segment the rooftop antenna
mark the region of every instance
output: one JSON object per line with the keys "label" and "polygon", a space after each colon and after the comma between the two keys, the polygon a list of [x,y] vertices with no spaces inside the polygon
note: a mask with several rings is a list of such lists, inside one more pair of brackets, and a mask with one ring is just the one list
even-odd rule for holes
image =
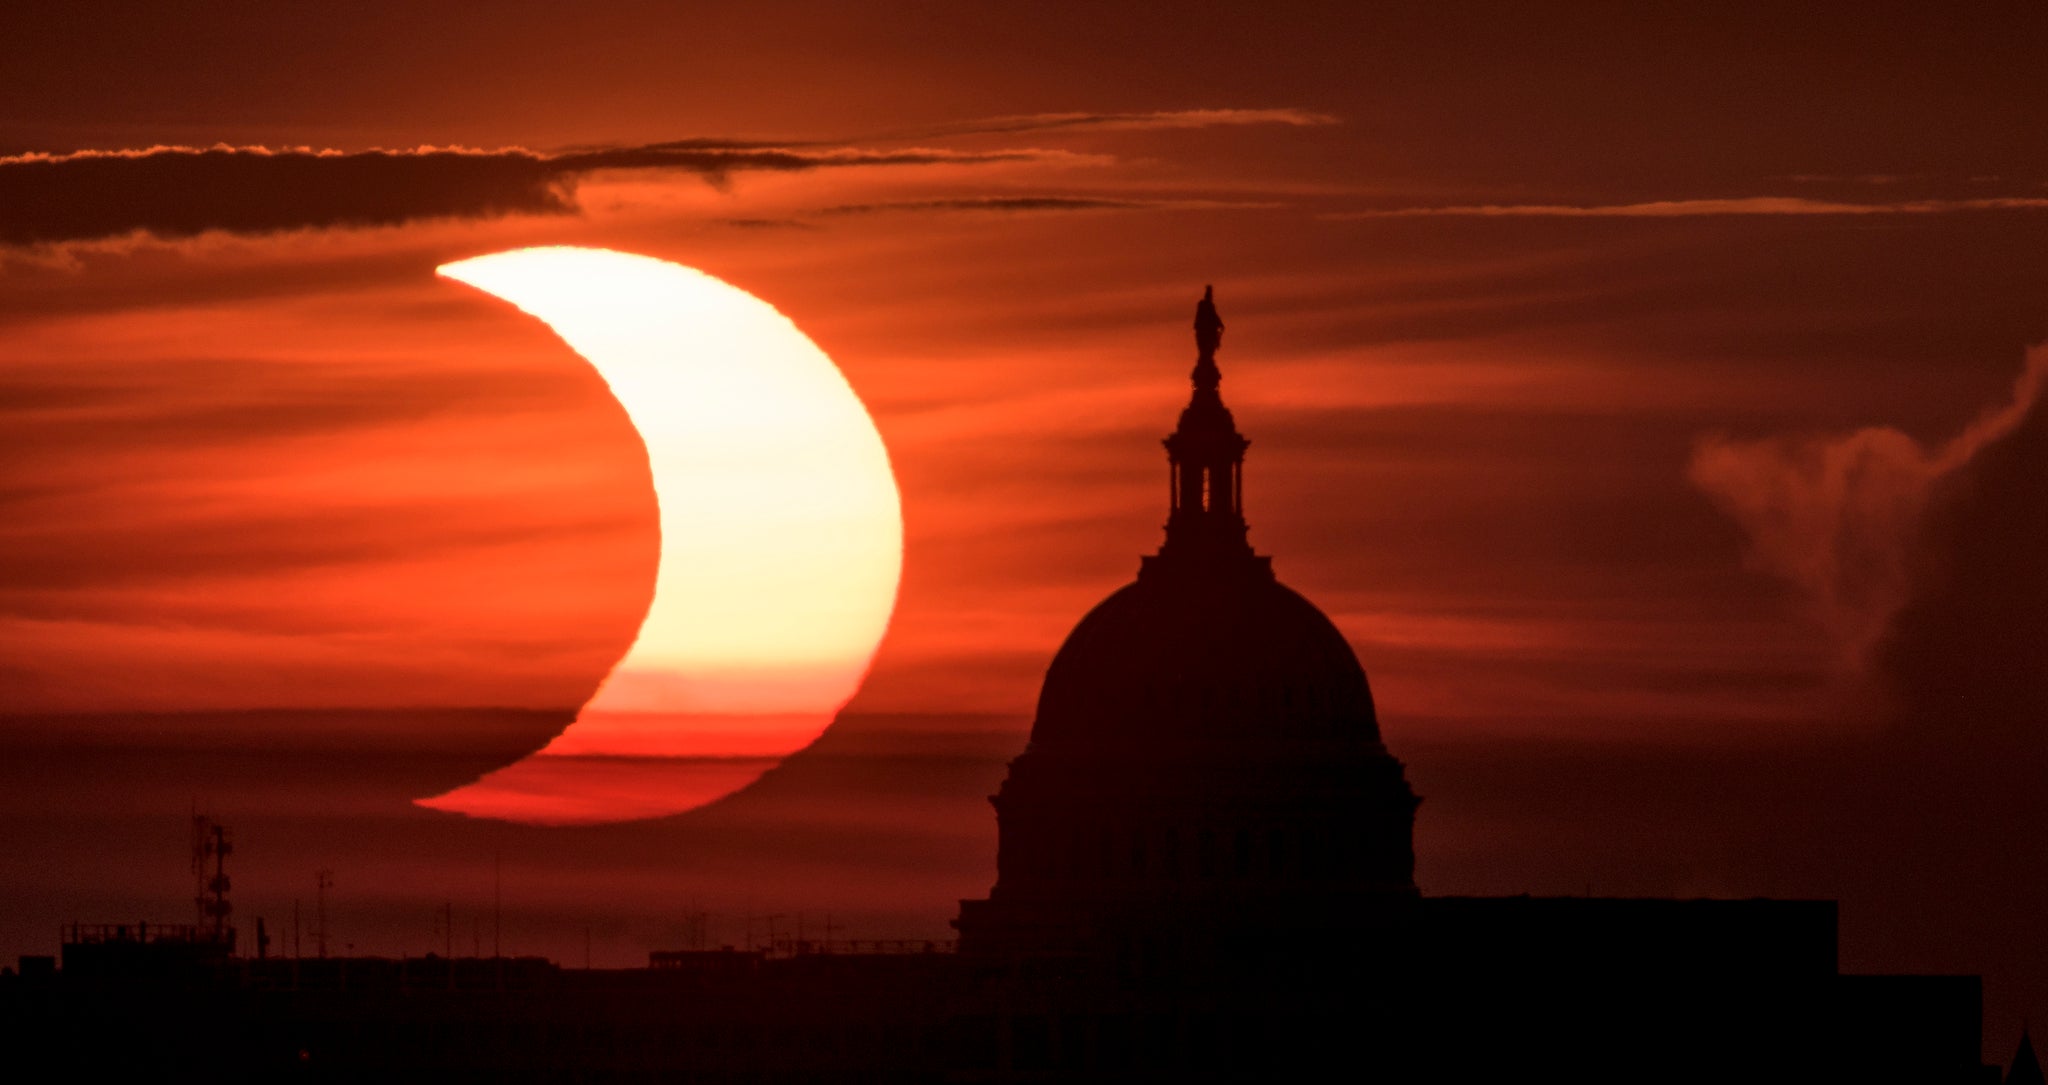
{"label": "rooftop antenna", "polygon": [[501,957],[502,913],[502,851],[494,852],[494,902],[493,959]]}
{"label": "rooftop antenna", "polygon": [[225,872],[225,858],[233,852],[226,827],[209,817],[194,810],[192,817],[191,866],[195,881],[195,903],[200,929],[210,931],[213,941],[223,944],[229,940],[230,930],[226,924],[233,907],[227,898],[231,883]]}
{"label": "rooftop antenna", "polygon": [[321,869],[316,872],[316,906],[315,929],[316,952],[319,959],[325,959],[327,955],[328,925],[326,915],[326,902],[327,892],[334,884],[331,870]]}
{"label": "rooftop antenna", "polygon": [[699,909],[696,901],[692,900],[689,910],[683,913],[682,926],[682,935],[685,946],[691,950],[704,950],[709,940],[709,927],[710,913]]}

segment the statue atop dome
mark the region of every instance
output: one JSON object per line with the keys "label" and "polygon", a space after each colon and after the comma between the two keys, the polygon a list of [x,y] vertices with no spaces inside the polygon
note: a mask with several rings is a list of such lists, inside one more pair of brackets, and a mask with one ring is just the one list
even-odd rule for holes
{"label": "statue atop dome", "polygon": [[1205,294],[1198,304],[1194,324],[1198,348],[1201,357],[1210,358],[1218,348],[1225,326],[1214,303],[1213,285],[1205,286]]}

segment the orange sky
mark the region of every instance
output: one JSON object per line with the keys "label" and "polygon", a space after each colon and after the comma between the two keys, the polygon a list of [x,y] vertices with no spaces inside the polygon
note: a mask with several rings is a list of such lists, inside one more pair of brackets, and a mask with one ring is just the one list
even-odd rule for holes
{"label": "orange sky", "polygon": [[[539,326],[431,276],[438,260],[534,242],[609,245],[693,263],[774,301],[834,355],[875,414],[904,488],[908,544],[901,610],[861,704],[876,710],[1028,711],[1039,668],[1069,623],[1157,544],[1163,435],[1184,392],[1188,298],[1213,279],[1231,326],[1226,392],[1253,441],[1247,505],[1259,544],[1354,637],[1393,717],[1638,729],[1666,717],[1753,722],[1831,658],[1825,636],[1780,586],[1742,567],[1743,536],[1686,477],[1694,443],[1707,434],[1797,433],[1892,421],[1937,441],[2004,394],[2030,318],[2016,281],[1982,297],[1955,297],[1958,261],[1992,233],[2039,228],[2033,209],[1881,217],[1787,214],[1626,219],[1337,217],[1373,198],[1185,163],[1236,145],[1261,174],[1263,145],[1359,145],[1357,125],[1269,123],[1070,136],[1043,130],[1001,141],[1048,154],[1076,142],[1103,161],[827,168],[795,175],[736,175],[723,191],[687,174],[601,173],[578,183],[579,214],[152,242],[145,237],[15,249],[10,259],[10,521],[0,638],[12,663],[5,697],[16,711],[354,704],[553,706],[578,703],[619,650],[650,577],[652,508],[630,430],[585,365]],[[957,209],[934,201],[1127,197],[1134,188],[1233,204],[1046,210]]]}
{"label": "orange sky", "polygon": [[[2035,5],[1658,6],[1332,5],[1273,14],[1235,7],[713,5],[494,6],[371,3],[325,18],[68,5],[11,13],[0,90],[0,714],[486,705],[573,710],[628,643],[653,577],[655,512],[630,427],[593,372],[539,325],[432,274],[446,260],[535,243],[610,246],[695,266],[773,302],[836,360],[874,414],[902,487],[907,547],[899,609],[855,710],[1028,717],[1042,668],[1068,627],[1158,544],[1164,513],[1163,437],[1186,394],[1191,305],[1210,282],[1228,323],[1223,392],[1250,440],[1246,503],[1256,545],[1348,634],[1372,678],[1390,743],[1570,741],[1754,752],[1782,739],[1901,733],[2019,743],[2041,657],[2016,648],[2042,590],[2023,509],[2040,503],[2024,395],[1994,433],[1971,422],[2010,405],[2030,348],[2048,338],[2048,103],[2033,51],[2047,27]],[[1704,863],[1667,883],[1772,889]],[[1433,800],[1423,816],[1469,827],[1479,813]],[[2002,891],[2017,902],[2048,883],[2031,873]],[[351,738],[346,715],[295,723]]]}

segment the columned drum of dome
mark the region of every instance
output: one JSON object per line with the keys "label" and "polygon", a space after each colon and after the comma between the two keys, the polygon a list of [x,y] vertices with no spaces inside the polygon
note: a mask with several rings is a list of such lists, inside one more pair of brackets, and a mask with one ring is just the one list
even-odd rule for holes
{"label": "columned drum of dome", "polygon": [[1273,576],[1270,559],[1252,551],[1244,514],[1244,439],[1222,399],[1216,355],[1224,329],[1210,291],[1198,304],[1192,397],[1167,441],[1170,495],[1165,541],[1157,553],[1143,558],[1137,580],[1110,595],[1076,626],[1047,669],[1028,749],[1014,761],[994,804],[999,819],[998,879],[987,900],[964,901],[958,922],[963,953],[994,956],[1123,955],[1130,946],[1168,944],[1215,959],[1285,932],[1338,931],[1403,908],[1414,900],[1412,829],[1417,801],[1398,762],[1381,743],[1368,680],[1348,642],[1324,614]]}

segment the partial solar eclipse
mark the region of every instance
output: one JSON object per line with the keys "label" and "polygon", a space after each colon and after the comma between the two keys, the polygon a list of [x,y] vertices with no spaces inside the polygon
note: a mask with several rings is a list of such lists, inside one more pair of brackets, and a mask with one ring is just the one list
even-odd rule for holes
{"label": "partial solar eclipse", "polygon": [[659,509],[660,554],[654,591],[637,638],[569,728],[533,757],[419,804],[475,816],[539,823],[618,821],[684,812],[734,792],[818,737],[859,686],[892,612],[903,558],[900,501],[887,453],[870,416],[832,360],[773,306],[708,274],[663,260],[600,249],[552,247],[509,251],[443,265],[437,272],[508,302],[542,321],[600,372],[644,441]]}

